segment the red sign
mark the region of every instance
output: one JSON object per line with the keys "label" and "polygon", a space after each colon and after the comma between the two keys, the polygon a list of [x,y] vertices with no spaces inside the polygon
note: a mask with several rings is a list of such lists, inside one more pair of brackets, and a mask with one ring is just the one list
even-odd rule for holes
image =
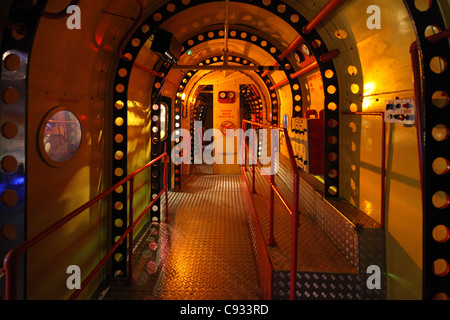
{"label": "red sign", "polygon": [[225,121],[221,124],[220,128],[220,132],[221,130],[222,134],[227,135],[226,132],[228,130],[235,130],[235,124],[233,122],[229,121]]}

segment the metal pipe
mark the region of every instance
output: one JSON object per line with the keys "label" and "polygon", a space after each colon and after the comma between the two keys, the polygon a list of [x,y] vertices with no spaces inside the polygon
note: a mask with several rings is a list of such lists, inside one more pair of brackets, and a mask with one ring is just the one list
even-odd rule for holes
{"label": "metal pipe", "polygon": [[332,12],[338,7],[340,3],[344,1],[345,0],[330,0],[316,15],[302,30],[303,34],[308,34],[312,32],[319,23]]}
{"label": "metal pipe", "polygon": [[[296,72],[290,75],[290,78],[293,79],[297,78],[305,74],[318,68],[318,64],[317,61],[315,61],[310,64]],[[284,79],[271,87],[268,89],[272,90],[276,89],[288,83],[290,79],[286,78]]]}
{"label": "metal pipe", "polygon": [[166,188],[165,197],[165,202],[166,216],[165,223],[170,223],[169,213],[168,200],[168,186],[167,167],[168,160],[167,149],[167,142],[165,142],[164,149],[164,154],[166,154],[166,156],[164,158],[164,187]]}
{"label": "metal pipe", "polygon": [[288,83],[290,79],[286,78],[284,79],[270,87],[269,90],[274,90]]}
{"label": "metal pipe", "polygon": [[253,170],[252,179],[252,194],[256,194],[256,190],[255,177],[255,164],[252,164],[252,172]]}
{"label": "metal pipe", "polygon": [[290,53],[298,48],[299,48],[300,45],[304,43],[304,40],[302,36],[301,35],[297,35],[297,36],[285,50],[279,55],[278,59],[281,61],[285,59],[289,53]]}
{"label": "metal pipe", "polygon": [[322,54],[319,58],[319,60],[323,63],[325,63],[333,59],[339,55],[339,50],[337,49],[335,49],[328,52],[329,53]]}
{"label": "metal pipe", "polygon": [[[262,78],[268,75],[270,71],[271,70],[267,70],[265,71],[261,74],[261,76]],[[278,62],[275,61],[271,66],[275,67],[279,65]]]}
{"label": "metal pipe", "polygon": [[286,78],[284,79],[270,87],[269,90],[274,90],[288,83],[290,79]]}
{"label": "metal pipe", "polygon": [[[281,61],[285,59],[289,53],[290,53],[295,50],[302,44],[303,44],[304,40],[301,35],[298,35],[284,51],[279,55],[278,59]],[[261,77],[265,77],[270,71],[271,70],[266,70],[261,76]],[[271,65],[274,66],[278,66],[278,62],[275,62]]]}
{"label": "metal pipe", "polygon": [[271,246],[275,246],[276,242],[274,238],[274,191],[272,187],[273,184],[274,186],[274,175],[270,175],[270,184],[269,205],[269,234],[268,245]]}
{"label": "metal pipe", "polygon": [[315,61],[300,70],[290,75],[290,78],[293,79],[297,78],[306,74],[307,73],[312,71],[318,68],[319,68],[317,61]]}
{"label": "metal pipe", "polygon": [[450,29],[447,29],[438,33],[427,37],[427,41],[428,40],[432,42],[435,43],[443,39],[450,37]]}
{"label": "metal pipe", "polygon": [[385,226],[385,207],[386,177],[386,124],[384,120],[384,112],[343,112],[343,114],[352,115],[381,116],[382,120],[382,134],[381,141],[382,139],[381,150],[381,188],[380,186],[381,192],[381,211],[380,224],[383,229]]}

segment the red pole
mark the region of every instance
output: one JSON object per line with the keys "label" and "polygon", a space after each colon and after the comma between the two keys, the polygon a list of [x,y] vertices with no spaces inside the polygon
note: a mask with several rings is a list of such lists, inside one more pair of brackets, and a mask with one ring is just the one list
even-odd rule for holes
{"label": "red pole", "polygon": [[17,296],[18,268],[18,261],[21,254],[22,254],[21,249],[17,250],[14,249],[9,252],[4,259],[4,269],[6,274],[5,285],[5,300],[17,300]]}
{"label": "red pole", "polygon": [[298,172],[295,172],[294,175],[293,198],[293,207],[291,231],[292,235],[291,254],[291,267],[290,274],[291,272],[290,281],[290,299],[295,301],[296,297],[296,284],[297,262],[298,240],[299,214],[298,209],[299,185],[299,181]]}
{"label": "red pole", "polygon": [[[304,40],[299,34],[284,51],[279,55],[278,59],[281,61],[285,59],[289,53],[290,53],[299,47],[304,41]],[[267,70],[260,76],[264,77],[271,71]],[[277,66],[279,62],[275,62],[271,65],[273,66]]]}
{"label": "red pole", "polygon": [[255,178],[255,164],[252,164],[253,177],[252,180],[252,194],[256,194]]}
{"label": "red pole", "polygon": [[[290,75],[290,78],[293,79],[297,78],[305,74],[318,68],[318,63],[315,61],[310,64],[296,72]],[[288,83],[290,79],[286,78],[270,87],[270,90],[273,90],[278,88]]]}
{"label": "red pole", "polygon": [[273,188],[274,182],[274,176],[275,175],[271,174],[270,179],[270,199],[269,197],[270,205],[269,225],[269,234],[268,245],[271,246],[275,246],[276,242],[274,238],[274,192]]}
{"label": "red pole", "polygon": [[269,89],[272,90],[276,89],[288,83],[290,81],[286,78],[276,84],[270,87]]}
{"label": "red pole", "polygon": [[133,275],[133,219],[133,212],[134,190],[134,176],[132,176],[130,180],[130,188],[129,209],[129,225],[130,231],[128,237],[128,275],[127,284],[131,286],[134,282]]}
{"label": "red pole", "polygon": [[[450,29],[448,29],[443,31],[442,31],[438,33],[427,37],[427,41],[428,40],[432,42],[435,43],[438,41],[442,40],[442,39],[450,37]],[[417,47],[417,42],[416,45]]]}
{"label": "red pole", "polygon": [[[274,164],[275,157],[274,159],[275,148],[271,140],[271,160],[270,181],[270,207],[269,236],[268,245],[272,246],[276,246],[276,242],[274,238],[274,197],[275,177],[275,173],[273,169],[274,169],[275,163]],[[272,134],[272,131],[269,132]],[[271,129],[269,130],[273,130],[275,129]],[[278,130],[280,129],[276,129],[274,130]]]}
{"label": "red pole", "polygon": [[279,60],[284,60],[287,56],[290,53],[298,48],[304,41],[304,40],[301,35],[298,35],[285,50],[282,54],[279,55]]}
{"label": "red pole", "polygon": [[246,142],[246,138],[245,131],[247,126],[245,122],[243,122],[243,132],[244,148],[244,168],[246,172],[247,170],[247,150],[246,146],[247,146]]}
{"label": "red pole", "polygon": [[293,79],[297,78],[305,74],[318,68],[318,63],[315,61],[313,62],[307,66],[296,72],[290,75],[290,78]]}
{"label": "red pole", "polygon": [[304,34],[308,34],[326,17],[333,11],[337,8],[337,6],[344,0],[330,0],[316,15],[308,24],[308,25],[304,27],[302,31],[303,31]]}
{"label": "red pole", "polygon": [[319,58],[319,60],[323,63],[325,63],[335,58],[339,55],[339,50],[337,49],[335,49],[328,52],[329,53],[322,54]]}
{"label": "red pole", "polygon": [[168,197],[168,192],[167,165],[167,160],[168,156],[167,151],[167,142],[165,143],[164,154],[165,154],[164,161],[164,187],[166,188],[165,195],[165,201],[166,213],[166,217],[165,222],[168,223],[170,222],[169,216]]}

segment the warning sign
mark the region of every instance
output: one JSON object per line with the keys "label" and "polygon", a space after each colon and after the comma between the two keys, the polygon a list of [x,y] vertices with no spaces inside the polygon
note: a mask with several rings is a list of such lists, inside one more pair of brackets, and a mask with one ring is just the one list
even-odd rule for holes
{"label": "warning sign", "polygon": [[222,134],[227,135],[227,130],[232,130],[234,131],[236,127],[234,123],[230,121],[225,121],[221,124],[220,128],[220,132],[221,130]]}

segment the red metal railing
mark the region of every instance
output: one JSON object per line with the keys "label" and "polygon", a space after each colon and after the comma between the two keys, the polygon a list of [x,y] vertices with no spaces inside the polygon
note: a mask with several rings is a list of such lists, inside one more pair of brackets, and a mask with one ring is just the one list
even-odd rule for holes
{"label": "red metal railing", "polygon": [[241,186],[243,197],[245,207],[248,213],[248,218],[250,226],[250,230],[253,237],[253,244],[255,251],[255,258],[257,267],[258,275],[260,282],[262,297],[265,300],[273,300],[274,272],[273,266],[264,236],[263,230],[259,221],[246,178],[244,171],[243,173],[244,168],[241,168]]}
{"label": "red metal railing", "polygon": [[[128,227],[118,241],[111,248],[81,284],[80,289],[75,290],[70,299],[76,299],[82,291],[125,239],[128,235],[128,244],[129,248],[128,255],[128,282],[133,283],[133,231],[135,227],[145,214],[161,196],[165,191],[166,205],[166,222],[169,222],[168,209],[168,185],[166,177],[168,158],[167,150],[165,145],[165,152],[144,166],[129,175],[105,191],[78,208],[37,235],[23,243],[10,250],[4,258],[3,267],[6,279],[5,300],[17,300],[18,263],[21,256],[26,253],[29,249],[54,232],[95,204],[100,200],[104,198],[126,183],[130,181],[129,218]],[[140,173],[162,159],[164,159],[164,186],[161,191],[141,213],[136,219],[133,219],[134,215],[133,208],[134,182],[134,178]]]}
{"label": "red metal railing", "polygon": [[[296,285],[297,263],[299,215],[298,207],[299,193],[299,174],[290,139],[287,129],[282,127],[266,125],[246,120],[243,120],[242,128],[245,133],[247,124],[257,127],[273,130],[278,130],[283,132],[287,147],[292,169],[294,175],[293,184],[293,206],[290,208],[287,201],[281,194],[275,184],[275,176],[273,173],[269,175],[264,175],[270,186],[270,216],[268,245],[275,245],[275,241],[273,232],[274,226],[274,195],[277,195],[287,210],[291,215],[292,222],[291,233],[292,231],[291,242],[291,254],[290,277],[290,299],[295,300]],[[253,194],[255,192],[255,162],[261,170],[265,170],[257,159],[255,155],[252,154],[250,149],[245,140],[245,134],[244,137],[244,155],[244,167],[247,171],[247,151],[249,152],[254,160],[252,167]],[[274,166],[274,152],[272,147],[271,155],[272,159],[271,166]]]}

